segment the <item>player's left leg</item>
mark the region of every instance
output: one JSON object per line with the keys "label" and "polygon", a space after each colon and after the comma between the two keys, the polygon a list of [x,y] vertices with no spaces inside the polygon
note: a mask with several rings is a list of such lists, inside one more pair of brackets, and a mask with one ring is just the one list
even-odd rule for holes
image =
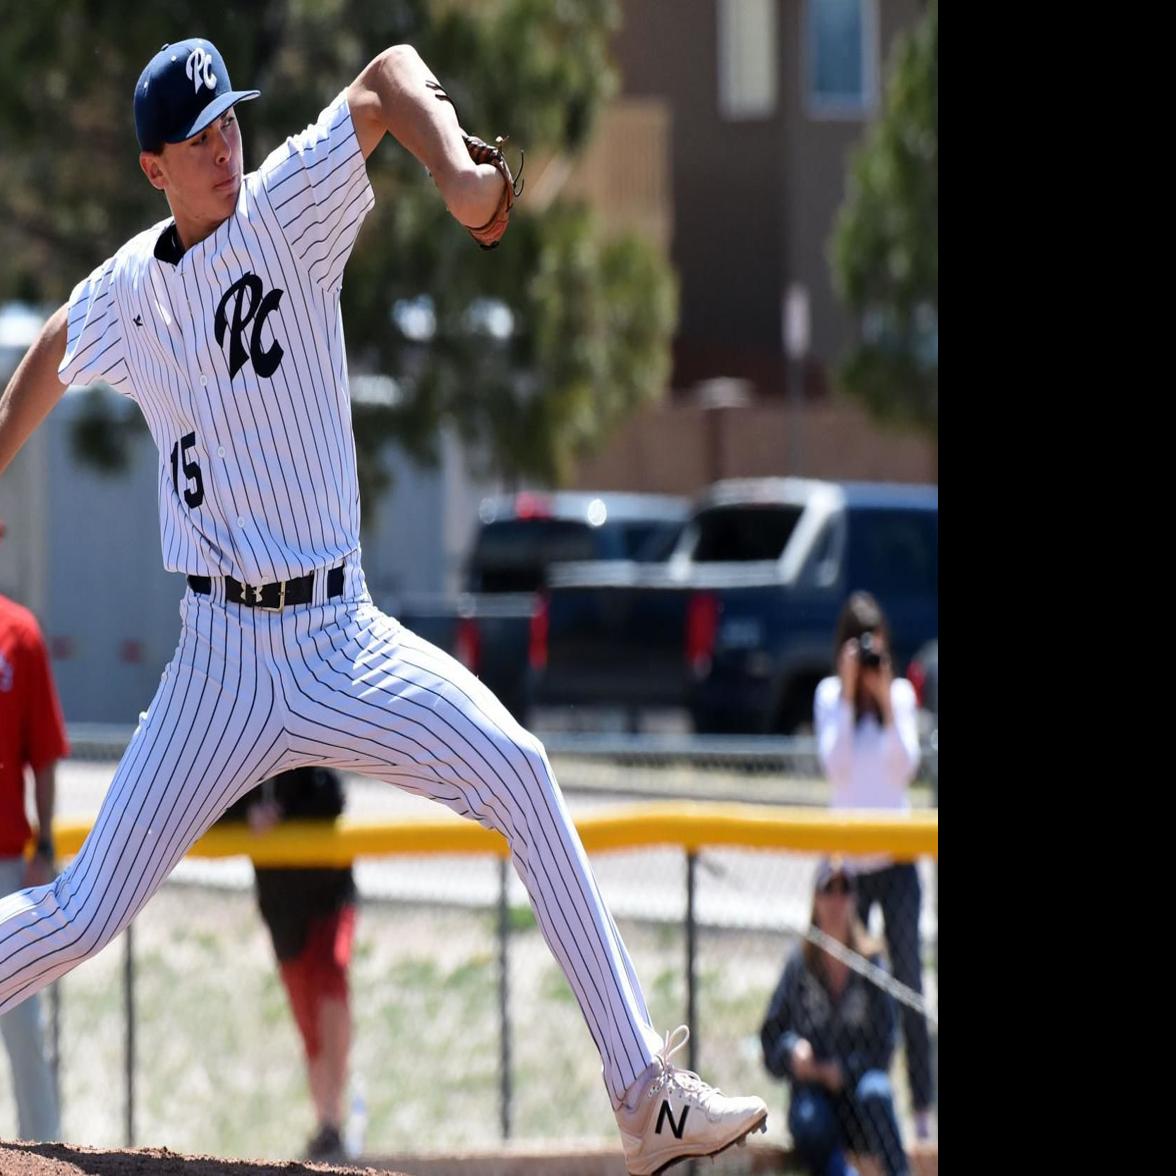
{"label": "player's left leg", "polygon": [[455,660],[403,628],[369,604],[360,603],[345,613],[346,606],[326,606],[340,618],[313,618],[313,610],[300,610],[285,620],[289,658],[287,702],[289,754],[378,777],[414,793],[427,796],[507,837],[514,863],[531,897],[542,933],[569,980],[603,1060],[606,1083],[615,1101],[650,1063],[659,1044],[624,945],[602,901],[584,851],[540,743],[519,726],[488,689]]}
{"label": "player's left leg", "polygon": [[653,1030],[633,965],[602,897],[542,745],[513,719],[487,688],[455,660],[386,617],[366,599],[315,610],[299,610],[284,619],[289,745],[293,756],[375,776],[434,799],[504,835],[546,941],[569,981],[602,1059],[605,1081],[620,1123],[632,1172],[651,1172],[675,1159],[718,1151],[763,1123],[767,1109],[760,1099],[727,1099],[669,1062],[681,1039],[663,1042]]}

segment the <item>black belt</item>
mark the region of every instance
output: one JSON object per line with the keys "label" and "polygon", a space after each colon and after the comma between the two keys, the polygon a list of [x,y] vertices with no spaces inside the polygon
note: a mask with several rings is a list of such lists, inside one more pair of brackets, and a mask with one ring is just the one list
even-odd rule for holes
{"label": "black belt", "polygon": [[[315,572],[299,577],[283,582],[268,583],[258,588],[243,584],[230,576],[224,576],[226,602],[271,611],[277,611],[287,606],[310,603],[313,598]],[[341,596],[344,590],[344,566],[340,565],[327,571],[326,587],[328,600]],[[194,593],[206,595],[211,594],[212,582],[210,577],[189,575],[186,582]]]}

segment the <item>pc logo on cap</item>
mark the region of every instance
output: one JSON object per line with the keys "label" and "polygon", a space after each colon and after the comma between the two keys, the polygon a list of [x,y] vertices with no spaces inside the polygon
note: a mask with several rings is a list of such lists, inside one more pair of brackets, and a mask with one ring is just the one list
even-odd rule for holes
{"label": "pc logo on cap", "polygon": [[233,91],[223,57],[211,42],[201,38],[193,38],[176,43],[164,45],[145,67],[137,83],[134,96],[134,112],[137,137],[142,150],[159,151],[165,143],[181,142],[197,134],[236,103],[259,97],[259,90]]}

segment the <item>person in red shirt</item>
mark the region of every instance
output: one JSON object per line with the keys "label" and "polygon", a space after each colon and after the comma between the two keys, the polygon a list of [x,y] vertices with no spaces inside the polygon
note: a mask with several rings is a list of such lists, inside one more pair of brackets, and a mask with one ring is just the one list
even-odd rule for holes
{"label": "person in red shirt", "polygon": [[[55,876],[52,824],[54,806],[56,761],[69,753],[62,715],[40,630],[31,612],[0,594],[0,896],[27,887],[49,885]],[[27,1140],[58,1140],[61,1134],[56,1089],[45,1051],[40,1000],[34,996],[0,1018],[0,1028],[11,1064],[20,1137]],[[32,832],[25,809],[26,768],[33,772],[38,838],[34,855],[26,860],[24,852]],[[0,541],[6,529],[0,518]]]}

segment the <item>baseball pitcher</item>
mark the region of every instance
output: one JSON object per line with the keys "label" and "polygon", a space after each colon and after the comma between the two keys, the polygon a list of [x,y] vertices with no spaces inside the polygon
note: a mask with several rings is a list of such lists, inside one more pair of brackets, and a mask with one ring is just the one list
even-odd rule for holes
{"label": "baseball pitcher", "polygon": [[243,175],[240,110],[260,92],[234,89],[224,60],[211,42],[197,37],[165,46],[147,63],[135,87],[133,104],[141,173],[166,199],[171,215],[135,236],[80,281],[28,351],[0,400],[0,473],[70,385],[103,381],[138,403],[159,451],[158,500],[164,566],[186,577],[179,645],[122,759],[92,830],[72,864],[52,883],[0,899],[0,1013],[99,951],[127,926],[198,838],[238,798],[262,780],[312,763],[365,774],[435,800],[505,836],[547,943],[567,976],[597,1048],[631,1173],[653,1173],[678,1160],[718,1152],[766,1125],[766,1105],[758,1097],[727,1097],[672,1062],[687,1033],[655,1033],[633,966],[599,890],[543,748],[466,668],[377,610],[365,586],[359,541],[360,511],[340,294],[346,265],[373,197],[365,162],[388,134],[426,167],[450,213],[485,248],[504,237],[518,188],[499,149],[464,133],[453,105],[416,51],[403,45],[384,50],[307,126],[274,149],[256,171]]}

